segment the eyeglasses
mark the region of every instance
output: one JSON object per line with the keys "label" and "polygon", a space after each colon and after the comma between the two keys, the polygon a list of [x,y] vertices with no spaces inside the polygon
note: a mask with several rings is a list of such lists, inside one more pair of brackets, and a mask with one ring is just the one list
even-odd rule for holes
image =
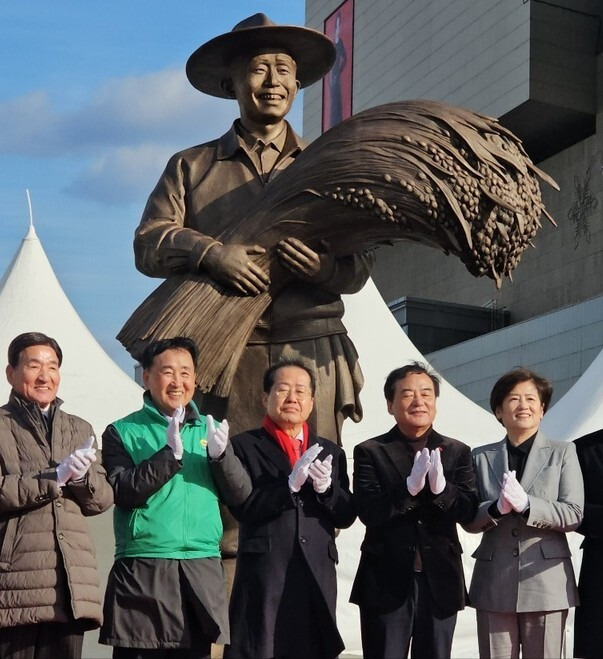
{"label": "eyeglasses", "polygon": [[283,399],[287,398],[293,394],[297,400],[302,401],[308,398],[312,398],[312,392],[309,388],[301,386],[294,389],[287,386],[279,385],[275,390],[275,394],[279,399]]}

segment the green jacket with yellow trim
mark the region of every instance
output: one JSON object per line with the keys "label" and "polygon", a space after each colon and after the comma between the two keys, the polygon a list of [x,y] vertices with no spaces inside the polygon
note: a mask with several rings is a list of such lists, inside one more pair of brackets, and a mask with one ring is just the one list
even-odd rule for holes
{"label": "green jacket with yellow trim", "polygon": [[[114,528],[116,543],[115,558],[134,557],[188,559],[220,556],[219,543],[222,533],[222,526],[218,505],[218,498],[206,454],[206,420],[192,401],[187,407],[187,417],[180,431],[184,449],[181,467],[140,506],[130,509],[117,505],[114,510]],[[112,424],[120,437],[123,447],[137,467],[166,447],[166,430],[169,422],[157,409],[150,398],[145,395],[143,408]]]}

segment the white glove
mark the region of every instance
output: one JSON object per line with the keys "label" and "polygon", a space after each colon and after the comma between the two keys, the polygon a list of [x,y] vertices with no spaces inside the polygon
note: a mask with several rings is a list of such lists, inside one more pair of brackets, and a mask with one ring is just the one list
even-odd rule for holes
{"label": "white glove", "polygon": [[441,460],[441,450],[436,449],[431,451],[430,458],[431,463],[428,474],[429,484],[432,493],[436,495],[441,494],[447,484],[444,476],[443,467]]}
{"label": "white glove", "polygon": [[166,435],[166,442],[172,450],[175,458],[181,461],[183,454],[183,445],[179,429],[185,418],[185,410],[183,406],[179,406],[174,412],[168,424]]}
{"label": "white glove", "polygon": [[512,506],[509,502],[505,497],[504,493],[505,485],[507,481],[509,474],[507,471],[503,476],[503,481],[502,485],[497,502],[497,508],[499,512],[503,515],[509,514],[513,510]]}
{"label": "white glove", "polygon": [[408,490],[411,496],[415,496],[425,487],[425,479],[431,465],[430,454],[429,450],[425,447],[421,452],[417,451],[415,455],[413,466],[410,474],[406,480]]}
{"label": "white glove", "polygon": [[295,463],[291,472],[288,478],[289,489],[293,492],[298,492],[306,481],[307,480],[310,466],[322,450],[322,448],[319,444],[315,444],[307,449]]}
{"label": "white glove", "polygon": [[92,448],[94,441],[94,436],[90,436],[81,447],[65,458],[56,468],[57,474],[57,483],[62,487],[70,480],[78,480],[83,479],[90,468],[91,464],[96,461],[96,449]]}
{"label": "white glove", "polygon": [[207,417],[207,450],[211,459],[218,459],[225,452],[229,439],[229,426],[227,421],[225,418],[216,429],[214,420],[212,416],[208,414]]}
{"label": "white glove", "polygon": [[332,454],[329,454],[324,461],[316,460],[309,466],[308,474],[312,480],[314,491],[320,494],[324,494],[329,488],[332,482]]}
{"label": "white glove", "polygon": [[529,504],[529,500],[527,494],[521,485],[517,480],[515,471],[510,471],[503,487],[503,496],[516,512],[523,513],[527,508]]}

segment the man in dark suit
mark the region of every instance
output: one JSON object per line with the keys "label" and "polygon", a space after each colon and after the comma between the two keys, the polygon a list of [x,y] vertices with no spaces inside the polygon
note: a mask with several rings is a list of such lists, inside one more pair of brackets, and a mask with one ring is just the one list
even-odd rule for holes
{"label": "man in dark suit", "polygon": [[362,643],[365,659],[407,657],[412,638],[411,657],[449,658],[457,612],[464,607],[466,594],[456,523],[471,521],[477,509],[477,497],[471,462],[471,449],[457,440],[442,436],[433,429],[440,379],[422,364],[416,362],[390,372],[384,387],[388,410],[397,423],[388,433],[368,440],[356,446],[354,452],[354,496],[359,517],[367,528],[361,551],[361,558],[350,601],[360,606]]}
{"label": "man in dark suit", "polygon": [[577,454],[584,480],[585,499],[584,516],[581,524],[576,531],[584,536],[583,553],[578,588],[580,604],[576,609],[574,631],[574,656],[592,659],[601,656],[603,645],[603,628],[601,624],[603,617],[603,603],[601,596],[603,589],[603,566],[601,562],[603,551],[603,489],[601,485],[603,478],[603,428],[575,440]]}
{"label": "man in dark suit", "polygon": [[251,478],[252,492],[243,504],[230,508],[239,523],[239,548],[230,607],[231,645],[225,650],[225,657],[257,659],[279,658],[296,659],[334,659],[344,646],[335,621],[337,549],[335,543],[335,528],[348,528],[356,518],[349,486],[345,453],[335,443],[314,435],[306,422],[313,408],[316,382],[313,370],[303,361],[289,360],[275,363],[264,374],[263,400],[266,414],[261,428],[243,433],[233,438],[232,447]]}

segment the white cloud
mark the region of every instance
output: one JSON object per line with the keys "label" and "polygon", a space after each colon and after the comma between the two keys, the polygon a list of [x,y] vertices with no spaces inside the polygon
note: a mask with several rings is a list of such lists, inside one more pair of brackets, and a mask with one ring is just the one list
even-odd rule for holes
{"label": "white cloud", "polygon": [[47,94],[43,92],[33,92],[21,97],[10,100],[0,105],[0,125],[4,126],[0,134],[0,153],[6,153],[16,155],[30,155],[47,154],[61,148],[57,138],[57,127],[61,121],[61,117],[53,109]]}
{"label": "white cloud", "polygon": [[109,150],[86,166],[75,180],[64,188],[67,193],[77,197],[87,198],[98,202],[112,204],[126,203],[146,198],[152,189],[172,152],[168,147],[151,144],[143,144],[135,147],[121,147]]}
{"label": "white cloud", "polygon": [[0,124],[4,127],[0,139],[0,153],[43,157],[76,155],[81,156],[122,145],[138,145],[143,142],[184,145],[213,138],[227,127],[237,113],[236,103],[203,95],[191,87],[181,70],[166,70],[135,78],[114,79],[104,84],[88,102],[78,108],[59,110],[53,106],[47,94],[41,90],[0,104]]}
{"label": "white cloud", "polygon": [[126,203],[148,195],[171,154],[183,148],[215,138],[224,132],[238,113],[236,102],[204,96],[191,87],[182,71],[165,70],[137,78],[133,77],[108,81],[86,102],[78,108],[56,109],[46,92],[38,91],[0,104],[0,154],[41,159],[58,158],[72,160],[78,172],[71,182],[67,181],[63,189],[71,195],[104,203]]}

